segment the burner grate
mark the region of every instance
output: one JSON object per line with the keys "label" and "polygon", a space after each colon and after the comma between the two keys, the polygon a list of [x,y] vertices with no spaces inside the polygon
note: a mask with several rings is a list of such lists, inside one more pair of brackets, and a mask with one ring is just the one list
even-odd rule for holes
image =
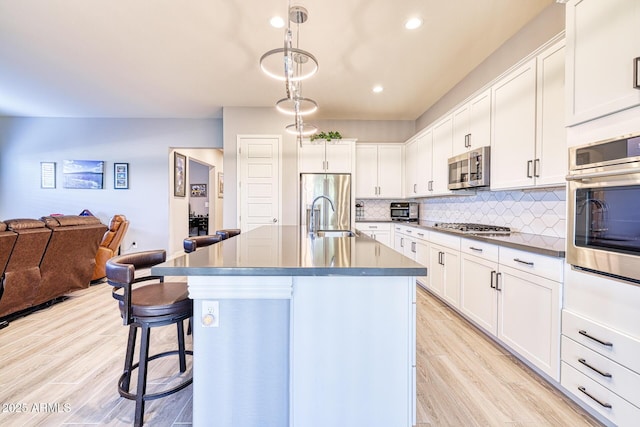
{"label": "burner grate", "polygon": [[512,230],[508,227],[491,225],[480,224],[474,223],[436,223],[433,227],[446,229],[468,234],[510,234]]}

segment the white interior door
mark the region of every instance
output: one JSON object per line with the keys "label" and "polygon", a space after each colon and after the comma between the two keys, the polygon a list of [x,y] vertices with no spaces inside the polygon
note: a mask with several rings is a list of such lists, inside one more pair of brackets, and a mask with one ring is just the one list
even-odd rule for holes
{"label": "white interior door", "polygon": [[240,206],[238,210],[240,227],[243,233],[264,225],[274,225],[279,223],[281,215],[281,136],[252,136],[238,136],[238,143],[239,151],[238,156],[240,176],[238,189]]}

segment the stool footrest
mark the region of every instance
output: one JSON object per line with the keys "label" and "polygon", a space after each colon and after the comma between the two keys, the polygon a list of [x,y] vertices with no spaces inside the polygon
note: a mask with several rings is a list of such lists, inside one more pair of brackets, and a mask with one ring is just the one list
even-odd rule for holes
{"label": "stool footrest", "polygon": [[[149,401],[164,397],[177,392],[185,388],[192,383],[193,378],[191,377],[172,388],[167,390],[165,390],[150,394],[146,394],[142,397],[144,401]],[[124,389],[123,384],[127,377],[130,376],[133,371],[139,367],[139,362],[132,365],[130,372],[125,371],[118,380],[118,392],[123,397],[130,400],[136,400],[136,394],[130,392]],[[179,355],[179,350],[173,350],[154,355],[147,358],[148,362],[163,357],[174,355]],[[185,355],[193,355],[193,351],[189,350],[185,350]]]}

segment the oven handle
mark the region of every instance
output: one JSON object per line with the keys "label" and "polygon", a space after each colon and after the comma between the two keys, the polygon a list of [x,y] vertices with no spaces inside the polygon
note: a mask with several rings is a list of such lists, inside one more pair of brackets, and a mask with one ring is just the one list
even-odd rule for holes
{"label": "oven handle", "polygon": [[612,171],[608,171],[588,173],[577,175],[567,175],[565,179],[568,181],[579,181],[594,178],[613,176],[632,174],[640,173],[640,169],[636,168],[626,168]]}

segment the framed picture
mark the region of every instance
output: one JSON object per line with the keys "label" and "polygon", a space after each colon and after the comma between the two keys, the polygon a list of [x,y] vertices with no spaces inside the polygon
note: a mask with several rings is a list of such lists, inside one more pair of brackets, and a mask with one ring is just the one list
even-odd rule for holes
{"label": "framed picture", "polygon": [[56,188],[56,166],[55,162],[41,162],[41,188],[46,189],[52,189]]}
{"label": "framed picture", "polygon": [[128,163],[114,163],[114,189],[129,189],[128,172]]}
{"label": "framed picture", "polygon": [[64,180],[63,184],[64,188],[73,189],[103,189],[104,161],[86,160],[63,160],[63,176]]}
{"label": "framed picture", "polygon": [[186,156],[181,154],[177,152],[174,152],[174,196],[185,197],[186,193]]}
{"label": "framed picture", "polygon": [[191,197],[207,197],[207,184],[191,184]]}
{"label": "framed picture", "polygon": [[218,174],[218,198],[223,198],[224,189],[223,174],[224,173],[220,172]]}

